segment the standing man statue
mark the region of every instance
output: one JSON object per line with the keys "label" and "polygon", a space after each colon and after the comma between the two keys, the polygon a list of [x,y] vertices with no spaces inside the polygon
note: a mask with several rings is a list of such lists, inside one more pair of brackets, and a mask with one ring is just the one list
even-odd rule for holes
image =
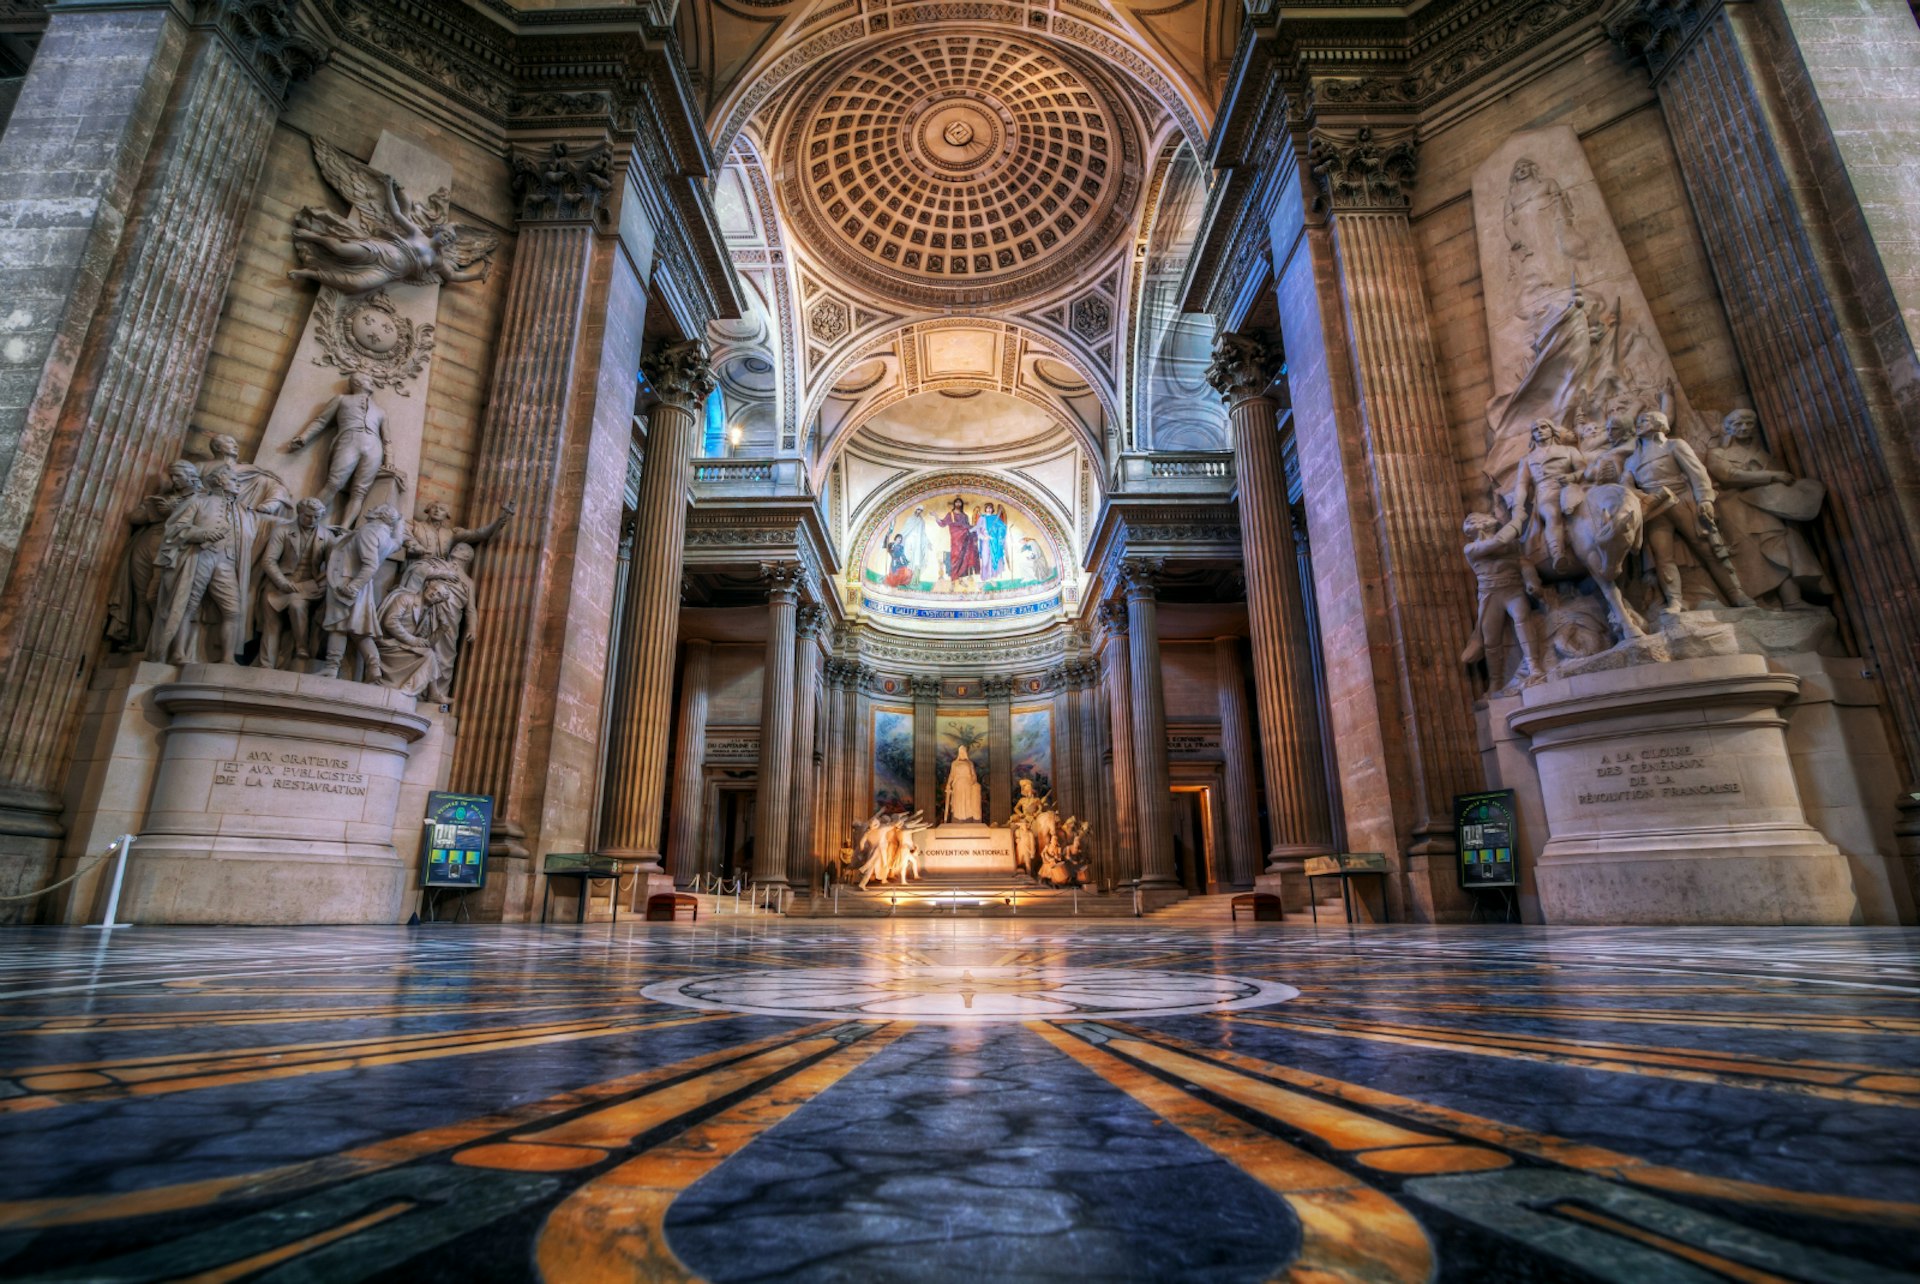
{"label": "standing man statue", "polygon": [[325,524],[326,505],[315,497],[299,500],[294,523],[275,523],[261,567],[265,585],[263,593],[261,667],[281,668],[286,632],[292,631],[292,656],[297,662],[309,659],[312,648],[312,605],[323,597],[328,556],[333,546],[346,536],[342,529]]}
{"label": "standing man statue", "polygon": [[1530,433],[1531,449],[1519,465],[1509,507],[1516,516],[1533,519],[1527,531],[1542,530],[1550,563],[1556,572],[1565,573],[1574,565],[1566,546],[1565,515],[1568,508],[1577,504],[1579,496],[1578,484],[1586,459],[1571,442],[1571,436],[1548,419],[1536,419]]}
{"label": "standing man statue", "polygon": [[1478,598],[1474,635],[1460,658],[1465,666],[1484,659],[1487,665],[1489,695],[1500,686],[1504,677],[1506,649],[1504,634],[1509,623],[1524,660],[1516,679],[1535,682],[1546,674],[1530,624],[1532,612],[1524,584],[1517,517],[1502,526],[1489,513],[1475,512],[1467,515],[1462,530],[1467,539],[1463,553],[1477,580]]}
{"label": "standing man statue", "polygon": [[429,578],[457,573],[451,559],[452,550],[459,545],[477,546],[491,539],[516,511],[515,501],[506,501],[493,522],[476,529],[457,528],[452,524],[451,513],[446,504],[436,500],[428,504],[409,526],[404,545],[409,558],[404,576],[418,584]]}
{"label": "standing man statue", "polygon": [[212,602],[218,625],[211,633],[216,662],[236,663],[246,637],[247,597],[253,514],[239,502],[239,479],[230,471],[216,475],[207,491],[190,495],[171,511],[155,561],[158,589],[154,620],[147,658],[176,665],[196,662],[202,605]]}
{"label": "standing man statue", "polygon": [[1716,489],[1705,466],[1687,442],[1671,438],[1668,417],[1659,411],[1646,410],[1635,419],[1636,444],[1622,466],[1638,489],[1653,496],[1666,489],[1674,499],[1670,506],[1655,511],[1648,519],[1645,533],[1668,612],[1686,610],[1679,567],[1673,556],[1675,536],[1685,543],[1731,603],[1741,608],[1757,605],[1742,588],[1729,551],[1719,532],[1715,512]]}
{"label": "standing man statue", "polygon": [[329,459],[326,481],[316,496],[329,507],[345,487],[348,497],[340,525],[354,527],[374,481],[383,474],[392,478],[398,490],[405,491],[408,479],[399,471],[388,466],[389,445],[385,433],[386,415],[372,398],[373,383],[366,375],[357,373],[349,376],[347,392],[331,399],[310,424],[286,444],[285,449],[296,452],[304,448],[312,437],[333,425],[335,437]]}
{"label": "standing man statue", "polygon": [[404,524],[395,509],[382,503],[369,510],[361,526],[331,548],[328,561],[324,613],[321,623],[327,635],[327,648],[319,675],[337,678],[350,637],[363,663],[365,680],[379,682],[384,674],[376,641],[380,633],[379,600],[375,580],[383,563],[402,548],[405,535]]}
{"label": "standing man statue", "polygon": [[167,519],[182,501],[206,490],[199,467],[184,458],[168,466],[169,489],[145,497],[127,518],[134,532],[110,596],[107,635],[118,650],[131,651],[146,650],[152,635],[157,573],[156,559],[164,541]]}
{"label": "standing man statue", "polygon": [[1834,590],[1797,523],[1814,519],[1825,498],[1825,489],[1819,482],[1784,471],[1760,437],[1757,417],[1752,410],[1736,409],[1723,417],[1721,441],[1709,447],[1705,460],[1706,470],[1721,489],[1722,519],[1742,586],[1751,594],[1775,592],[1783,609],[1810,609],[1802,590],[1830,596]]}

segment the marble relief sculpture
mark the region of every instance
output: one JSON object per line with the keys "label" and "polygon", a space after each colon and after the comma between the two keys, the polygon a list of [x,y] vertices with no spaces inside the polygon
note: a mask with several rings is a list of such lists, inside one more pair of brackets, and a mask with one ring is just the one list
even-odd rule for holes
{"label": "marble relief sculpture", "polygon": [[398,284],[434,285],[486,279],[499,238],[451,222],[449,192],[443,187],[420,202],[412,201],[393,179],[315,137],[312,144],[315,158],[326,180],[354,209],[346,218],[315,207],[304,207],[294,218],[293,240],[300,267],[289,273],[293,279],[313,281],[351,296]]}
{"label": "marble relief sculpture", "polygon": [[1521,540],[1517,517],[1502,525],[1491,514],[1476,512],[1468,515],[1462,528],[1467,540],[1463,553],[1476,578],[1478,593],[1477,616],[1473,635],[1460,660],[1468,667],[1484,660],[1489,676],[1489,689],[1499,686],[1506,671],[1507,637],[1511,633],[1524,657],[1514,680],[1536,680],[1545,676],[1532,631],[1531,614],[1520,553]]}
{"label": "marble relief sculpture", "polygon": [[883,884],[893,879],[904,884],[910,875],[919,878],[917,834],[929,827],[919,811],[911,813],[876,812],[863,829],[855,849],[858,879],[857,888],[863,890],[875,877]]}
{"label": "marble relief sculpture", "polygon": [[1667,610],[1677,613],[1686,609],[1680,569],[1675,557],[1675,540],[1682,542],[1708,571],[1731,605],[1745,607],[1756,605],[1741,586],[1730,551],[1718,528],[1715,504],[1716,490],[1703,462],[1687,442],[1671,437],[1668,417],[1658,410],[1643,411],[1635,420],[1636,445],[1622,465],[1625,472],[1642,492],[1666,492],[1672,502],[1647,518],[1646,537]]}

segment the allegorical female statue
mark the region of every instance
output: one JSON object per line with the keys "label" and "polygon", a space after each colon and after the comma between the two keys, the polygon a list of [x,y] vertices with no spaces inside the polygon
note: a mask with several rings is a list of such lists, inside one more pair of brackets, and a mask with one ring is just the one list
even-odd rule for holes
{"label": "allegorical female statue", "polygon": [[983,816],[980,784],[975,767],[970,759],[966,745],[958,748],[955,760],[949,770],[946,786],[944,823],[979,823]]}

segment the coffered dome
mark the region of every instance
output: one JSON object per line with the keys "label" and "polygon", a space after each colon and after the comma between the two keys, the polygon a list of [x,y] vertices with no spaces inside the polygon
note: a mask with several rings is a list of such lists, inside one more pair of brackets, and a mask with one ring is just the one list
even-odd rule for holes
{"label": "coffered dome", "polygon": [[921,303],[976,304],[1003,300],[1063,280],[1083,259],[1109,245],[1124,222],[1135,191],[1138,149],[1130,120],[1097,75],[1019,37],[966,31],[906,39],[827,70],[803,97],[786,133],[783,196],[789,213],[804,230],[804,238],[855,280],[884,293]]}

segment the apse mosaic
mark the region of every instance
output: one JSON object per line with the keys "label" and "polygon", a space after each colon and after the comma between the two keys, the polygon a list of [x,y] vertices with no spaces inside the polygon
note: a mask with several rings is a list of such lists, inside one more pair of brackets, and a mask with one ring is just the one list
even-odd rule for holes
{"label": "apse mosaic", "polygon": [[927,493],[902,504],[877,526],[862,561],[863,605],[877,613],[898,618],[929,620],[1003,619],[1046,612],[1059,607],[1063,557],[1041,522],[1003,495],[956,488],[954,492]]}
{"label": "apse mosaic", "polygon": [[12,930],[0,951],[0,1269],[14,1280],[387,1281],[953,1281],[1050,1280],[1448,1284],[1499,1280],[1593,1284],[1912,1280],[1920,1266],[1920,967],[1911,932],[1864,930],[1371,928],[1298,924],[945,920],[808,924],[703,915],[699,923],[379,929]]}

